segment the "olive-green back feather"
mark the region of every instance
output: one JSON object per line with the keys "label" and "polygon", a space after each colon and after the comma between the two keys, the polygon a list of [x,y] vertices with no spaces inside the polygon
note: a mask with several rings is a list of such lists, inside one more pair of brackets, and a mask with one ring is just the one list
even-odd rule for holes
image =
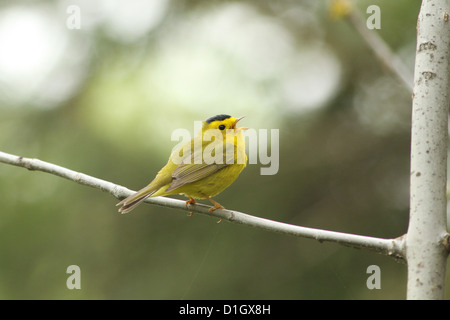
{"label": "olive-green back feather", "polygon": [[[203,146],[201,148],[195,148],[193,153],[188,153],[183,159],[182,163],[176,167],[172,174],[172,182],[168,188],[164,191],[169,192],[177,188],[192,182],[198,181],[211,175],[229,165],[235,163],[237,158],[236,154],[237,149],[235,145],[228,143],[223,144],[220,140],[220,144],[208,141],[202,143],[208,145],[208,149]],[[217,158],[216,155],[216,151],[218,151]]]}

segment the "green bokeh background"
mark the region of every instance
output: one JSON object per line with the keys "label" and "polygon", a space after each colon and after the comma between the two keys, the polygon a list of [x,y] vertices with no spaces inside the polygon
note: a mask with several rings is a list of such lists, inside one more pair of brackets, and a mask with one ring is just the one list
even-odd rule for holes
{"label": "green bokeh background", "polygon": [[[165,163],[175,142],[170,139],[172,131],[179,127],[193,131],[193,122],[221,113],[247,117],[241,124],[256,129],[279,129],[279,172],[269,176],[260,174],[261,164],[249,165],[233,185],[215,198],[226,207],[257,216],[304,226],[391,239],[406,233],[408,221],[410,116],[411,94],[377,59],[349,21],[329,18],[330,1],[158,1],[148,8],[162,12],[152,25],[138,29],[142,19],[137,1],[127,10],[129,33],[123,33],[118,22],[122,11],[118,1],[92,3],[81,1],[0,2],[0,18],[12,10],[53,17],[51,30],[64,39],[64,48],[50,48],[51,66],[45,75],[21,70],[26,80],[13,86],[7,76],[0,77],[0,151],[44,160],[137,190],[144,186]],[[226,222],[216,223],[218,219],[144,204],[128,215],[117,214],[116,199],[102,192],[48,174],[0,164],[0,299],[404,299],[406,291],[406,266],[387,257],[338,245],[282,235]],[[416,22],[420,1],[358,1],[354,8],[366,19],[366,8],[374,3],[381,8],[381,30],[375,30],[402,59],[409,70],[413,70]],[[81,270],[81,290],[69,290],[66,286],[68,265],[78,265]],[[81,29],[68,30],[66,8],[73,3],[81,8]],[[381,290],[369,290],[366,285],[368,266],[377,264],[381,270]]]}

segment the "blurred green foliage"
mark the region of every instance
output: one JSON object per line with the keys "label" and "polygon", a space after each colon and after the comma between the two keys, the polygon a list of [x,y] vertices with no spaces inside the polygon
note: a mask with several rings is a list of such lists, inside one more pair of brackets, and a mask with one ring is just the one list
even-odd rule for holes
{"label": "blurred green foliage", "polygon": [[[277,175],[260,176],[260,165],[250,165],[233,185],[215,198],[225,206],[245,213],[298,225],[378,237],[398,237],[406,232],[408,220],[410,93],[381,65],[348,20],[330,20],[327,1],[162,1],[158,1],[162,15],[148,30],[132,37],[119,36],[108,27],[121,10],[82,1],[42,1],[34,6],[3,1],[0,14],[17,7],[38,14],[41,5],[54,17],[68,44],[44,82],[36,82],[43,87],[26,98],[15,98],[4,77],[0,79],[0,150],[27,157],[34,157],[135,189],[143,187],[165,163],[175,142],[170,141],[171,131],[181,127],[193,131],[193,122],[221,113],[247,117],[243,125],[258,129],[280,129],[280,166]],[[127,215],[117,214],[116,200],[109,195],[51,175],[0,164],[0,299],[404,299],[406,290],[406,267],[390,258],[333,244],[275,234],[198,215],[192,217],[174,210],[144,205]],[[367,5],[376,4],[381,7],[382,29],[376,30],[412,71],[414,59],[415,28],[419,2],[399,1],[358,1],[355,7],[365,18]],[[81,29],[68,30],[65,23],[69,3],[81,7]],[[81,290],[68,290],[66,268],[74,264],[81,268]],[[381,269],[381,290],[368,290],[366,268],[377,264]],[[306,100],[315,94],[315,100]]]}

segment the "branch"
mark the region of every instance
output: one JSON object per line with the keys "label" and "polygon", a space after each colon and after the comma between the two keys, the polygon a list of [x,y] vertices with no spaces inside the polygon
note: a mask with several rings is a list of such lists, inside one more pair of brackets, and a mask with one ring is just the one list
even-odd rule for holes
{"label": "branch", "polygon": [[405,66],[403,62],[390,48],[375,30],[369,30],[366,25],[365,21],[360,13],[353,9],[348,15],[349,20],[361,36],[368,46],[375,54],[382,64],[387,67],[390,71],[400,79],[407,90],[411,92],[413,91],[413,76],[409,69]]}
{"label": "branch", "polygon": [[[211,213],[207,210],[211,207],[201,204],[194,204],[186,207],[185,201],[164,197],[156,197],[154,198],[147,198],[145,202],[156,205],[166,207],[213,216],[227,221],[254,227],[273,232],[299,237],[315,239],[321,242],[328,241],[355,248],[365,249],[393,257],[399,260],[404,260],[404,245],[403,237],[392,239],[386,239],[356,235],[344,233],[298,226],[257,217],[236,211],[224,209],[217,209]],[[122,186],[81,173],[37,159],[26,158],[2,152],[0,152],[0,162],[33,170],[45,172],[88,186],[108,192],[118,199],[122,199],[130,195],[135,192]]]}

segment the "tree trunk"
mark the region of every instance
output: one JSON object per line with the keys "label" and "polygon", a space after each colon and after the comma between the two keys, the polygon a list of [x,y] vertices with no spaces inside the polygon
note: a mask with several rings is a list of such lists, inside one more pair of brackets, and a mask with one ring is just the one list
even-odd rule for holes
{"label": "tree trunk", "polygon": [[446,228],[446,192],[447,170],[448,114],[449,103],[450,85],[450,0],[423,0],[417,24],[417,41],[414,84],[411,144],[411,183],[410,218],[408,231],[406,239],[406,253],[408,268],[407,299],[443,299],[445,294],[445,275],[446,261],[448,253],[444,244],[447,235]]}

